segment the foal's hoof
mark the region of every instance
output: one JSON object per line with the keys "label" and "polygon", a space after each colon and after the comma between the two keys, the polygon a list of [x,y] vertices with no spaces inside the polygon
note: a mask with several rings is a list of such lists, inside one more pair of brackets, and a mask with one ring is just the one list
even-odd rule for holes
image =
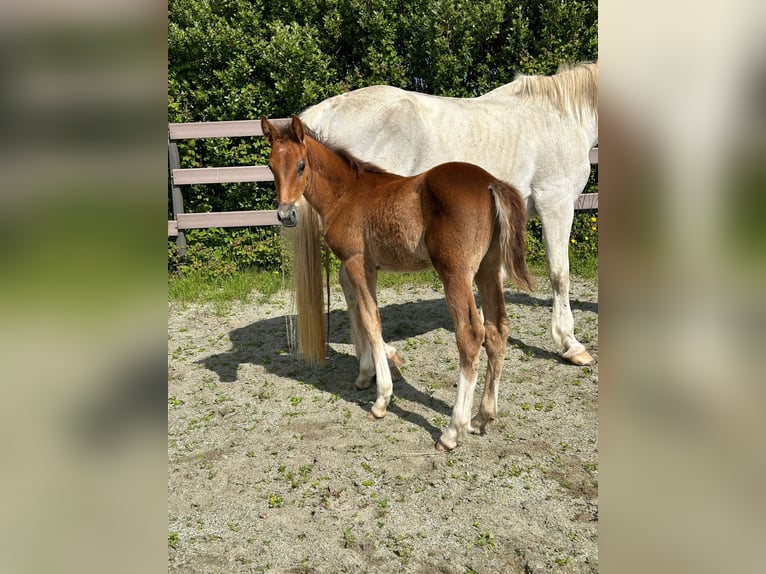
{"label": "foal's hoof", "polygon": [[471,422],[467,430],[470,434],[482,435],[482,436],[486,434],[487,428],[490,424],[494,423],[497,419],[491,417],[485,420],[477,416]]}
{"label": "foal's hoof", "polygon": [[394,352],[392,355],[387,357],[390,362],[394,367],[398,367],[402,366],[404,361],[398,353],[399,352]]}
{"label": "foal's hoof", "polygon": [[575,365],[580,366],[586,366],[595,363],[594,358],[586,351],[584,350],[578,353],[577,353],[570,356],[564,355],[565,359]]}

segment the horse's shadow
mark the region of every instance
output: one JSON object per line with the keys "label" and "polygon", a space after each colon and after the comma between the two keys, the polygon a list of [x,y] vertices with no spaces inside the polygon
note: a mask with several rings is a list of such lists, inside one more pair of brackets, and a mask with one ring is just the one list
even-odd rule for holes
{"label": "horse's shadow", "polygon": [[[269,373],[282,377],[295,379],[337,396],[350,404],[355,404],[367,411],[375,397],[374,381],[369,389],[359,391],[352,385],[358,373],[358,362],[353,353],[339,352],[329,345],[326,365],[322,368],[308,365],[287,350],[287,316],[280,316],[257,321],[229,332],[232,350],[206,357],[196,362],[217,374],[221,382],[233,383],[238,381],[239,366],[247,364],[260,365]],[[454,332],[454,325],[444,298],[381,305],[380,312],[384,340],[388,342],[407,340],[441,328]],[[448,418],[452,415],[452,406],[413,385],[403,377],[394,382],[395,397],[426,406]],[[350,343],[349,318],[346,309],[331,310],[329,321],[330,327],[329,340],[331,344]],[[442,431],[421,415],[404,409],[398,401],[392,401],[388,411],[421,427],[437,440]],[[510,337],[509,343],[538,358],[563,362],[559,354]],[[506,292],[506,303],[527,306],[550,306],[550,301],[523,294]],[[572,301],[572,307],[597,312],[597,303]],[[406,350],[403,356],[407,362]]]}

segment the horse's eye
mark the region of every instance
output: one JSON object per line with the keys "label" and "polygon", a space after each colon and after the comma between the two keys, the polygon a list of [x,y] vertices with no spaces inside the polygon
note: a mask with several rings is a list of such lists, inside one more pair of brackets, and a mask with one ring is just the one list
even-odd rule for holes
{"label": "horse's eye", "polygon": [[298,163],[297,170],[297,172],[299,177],[301,176],[304,170],[305,166],[305,162],[306,161],[302,160]]}

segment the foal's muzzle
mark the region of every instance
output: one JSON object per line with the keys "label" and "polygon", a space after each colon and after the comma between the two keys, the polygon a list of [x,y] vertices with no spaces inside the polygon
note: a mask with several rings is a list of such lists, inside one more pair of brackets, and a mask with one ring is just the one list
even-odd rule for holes
{"label": "foal's muzzle", "polygon": [[277,211],[277,217],[281,224],[286,227],[293,227],[297,225],[298,214],[294,203],[287,204],[280,204]]}

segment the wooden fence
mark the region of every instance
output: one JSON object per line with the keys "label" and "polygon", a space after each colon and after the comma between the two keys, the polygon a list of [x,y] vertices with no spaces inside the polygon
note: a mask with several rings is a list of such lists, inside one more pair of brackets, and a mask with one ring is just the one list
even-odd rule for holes
{"label": "wooden fence", "polygon": [[[177,237],[176,242],[182,254],[186,246],[184,230],[188,229],[218,227],[238,227],[278,225],[276,210],[184,213],[182,186],[199,184],[257,182],[262,181],[273,181],[273,176],[267,166],[245,166],[206,168],[181,168],[177,142],[181,140],[228,137],[263,137],[260,120],[243,120],[193,123],[168,123],[168,150],[173,216],[174,220],[168,220],[168,237]],[[575,209],[598,209],[598,193],[580,195],[576,203]],[[590,153],[591,164],[598,164],[598,148],[593,148]],[[289,119],[271,120],[276,123],[289,122]]]}

